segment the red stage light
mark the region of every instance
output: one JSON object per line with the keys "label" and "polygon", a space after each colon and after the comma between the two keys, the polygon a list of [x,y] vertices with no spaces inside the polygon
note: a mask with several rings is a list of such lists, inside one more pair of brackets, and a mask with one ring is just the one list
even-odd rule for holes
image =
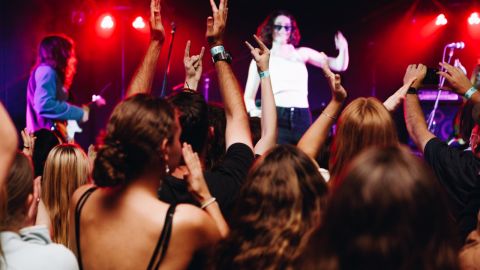
{"label": "red stage light", "polygon": [[439,15],[438,15],[436,19],[435,25],[440,26],[446,25],[448,22],[448,21],[445,15],[443,13]]}
{"label": "red stage light", "polygon": [[138,29],[136,30],[144,29],[146,25],[144,19],[140,16],[136,17],[135,19],[132,23],[133,28]]}
{"label": "red stage light", "polygon": [[471,14],[468,19],[468,23],[471,25],[476,25],[480,24],[480,18],[478,12],[475,12],[471,13]]}
{"label": "red stage light", "polygon": [[100,27],[103,29],[113,29],[115,23],[112,16],[108,15],[104,15],[101,20]]}

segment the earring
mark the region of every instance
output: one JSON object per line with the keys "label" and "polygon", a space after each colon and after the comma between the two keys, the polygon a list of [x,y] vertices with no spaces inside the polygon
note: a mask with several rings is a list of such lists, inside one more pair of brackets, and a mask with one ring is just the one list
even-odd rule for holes
{"label": "earring", "polygon": [[166,166],[165,171],[167,175],[170,171],[168,164],[166,164]]}

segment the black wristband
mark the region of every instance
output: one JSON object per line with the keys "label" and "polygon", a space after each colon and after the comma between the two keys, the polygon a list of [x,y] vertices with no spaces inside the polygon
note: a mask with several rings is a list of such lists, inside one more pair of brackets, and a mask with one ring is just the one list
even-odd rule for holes
{"label": "black wristband", "polygon": [[413,87],[409,87],[407,91],[407,94],[414,94],[414,95],[418,94],[418,90],[417,89]]}

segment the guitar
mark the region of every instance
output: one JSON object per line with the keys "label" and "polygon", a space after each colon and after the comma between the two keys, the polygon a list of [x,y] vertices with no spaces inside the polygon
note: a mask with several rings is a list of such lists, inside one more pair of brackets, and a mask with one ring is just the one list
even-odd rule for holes
{"label": "guitar", "polygon": [[[74,137],[76,133],[80,133],[83,131],[76,120],[56,120],[54,124],[53,130],[58,137],[65,143],[74,142]],[[102,96],[98,95],[92,95],[92,100],[87,105],[90,110],[90,106],[94,104],[100,107],[106,105],[106,100]]]}

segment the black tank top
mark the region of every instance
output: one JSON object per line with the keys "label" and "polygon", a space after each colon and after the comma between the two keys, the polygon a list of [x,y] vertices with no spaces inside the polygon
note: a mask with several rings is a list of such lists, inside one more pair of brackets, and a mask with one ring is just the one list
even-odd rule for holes
{"label": "black tank top", "polygon": [[[147,269],[148,270],[158,269],[160,264],[164,258],[168,247],[169,241],[171,235],[172,227],[173,214],[174,214],[176,205],[173,204],[169,206],[162,231],[149,263]],[[81,196],[76,206],[75,213],[75,232],[77,253],[77,257],[79,265],[80,270],[83,269],[80,246],[80,217],[82,209],[85,203],[88,198],[98,187],[91,187]]]}

